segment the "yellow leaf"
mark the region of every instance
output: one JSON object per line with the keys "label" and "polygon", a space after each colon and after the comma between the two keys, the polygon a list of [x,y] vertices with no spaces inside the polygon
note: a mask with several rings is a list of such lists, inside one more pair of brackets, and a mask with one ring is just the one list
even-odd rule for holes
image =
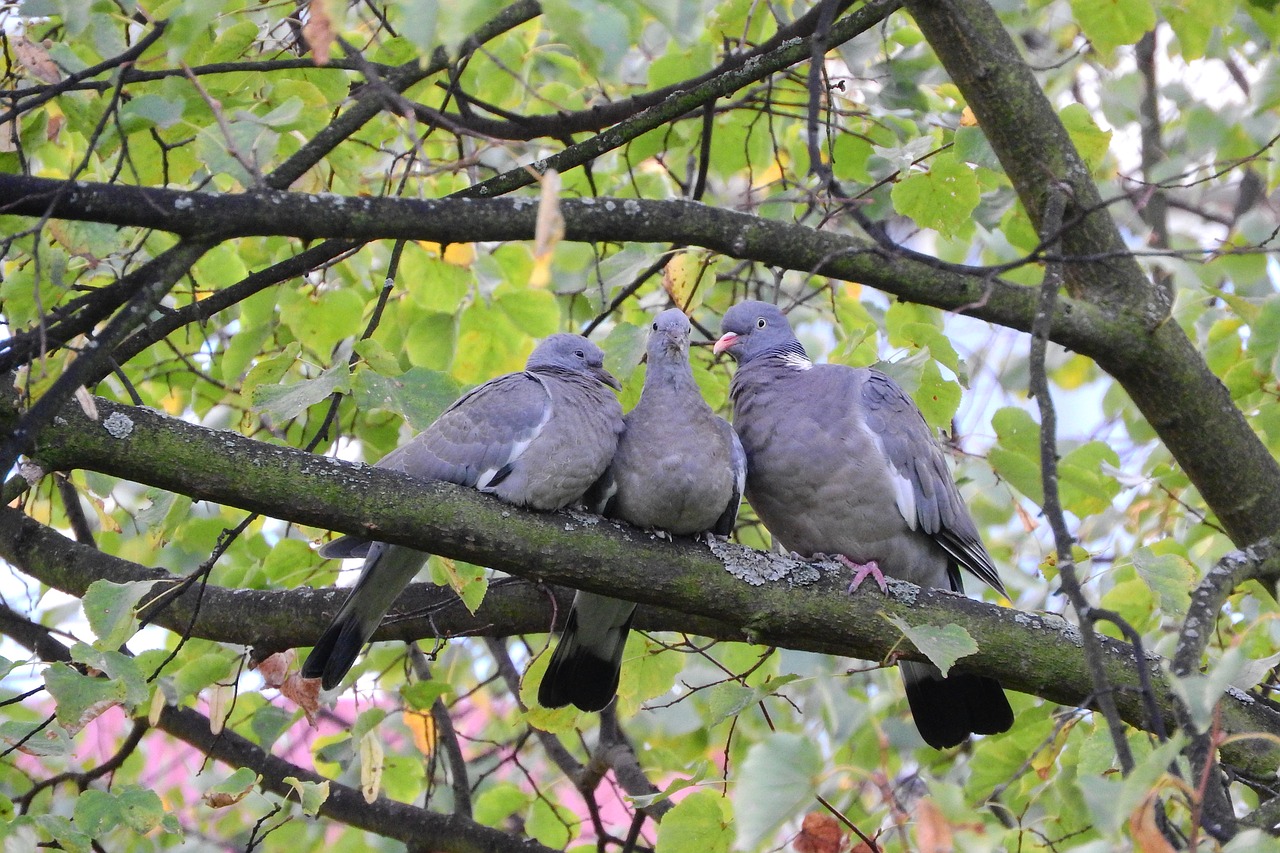
{"label": "yellow leaf", "polygon": [[978,120],[970,107],[966,106],[962,112],[960,123],[960,127],[974,127],[979,125]]}
{"label": "yellow leaf", "polygon": [[698,304],[694,299],[702,274],[706,267],[704,260],[688,251],[682,251],[674,254],[664,268],[662,284],[664,289],[675,304],[687,314],[691,314]]}
{"label": "yellow leaf", "polygon": [[436,741],[436,728],[434,719],[427,713],[412,711],[404,711],[403,716],[404,721],[411,733],[415,745],[425,757],[430,757],[433,753]]}
{"label": "yellow leaf", "polygon": [[474,262],[476,255],[474,244],[470,243],[451,243],[444,246],[437,242],[427,241],[416,241],[417,245],[425,251],[429,256],[439,258],[447,263],[461,267],[468,267]]}
{"label": "yellow leaf", "polygon": [[476,255],[474,244],[470,243],[450,243],[444,250],[442,258],[445,262],[462,267],[468,267],[474,262]]}

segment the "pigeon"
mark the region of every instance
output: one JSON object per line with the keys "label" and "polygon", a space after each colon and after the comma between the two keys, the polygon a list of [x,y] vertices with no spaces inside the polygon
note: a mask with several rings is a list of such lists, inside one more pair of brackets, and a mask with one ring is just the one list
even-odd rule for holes
{"label": "pigeon", "polygon": [[[610,466],[593,491],[602,506],[602,514],[642,527],[682,536],[709,533],[727,536],[732,532],[746,477],[746,455],[732,427],[712,411],[702,398],[689,363],[690,322],[681,310],[672,308],[660,313],[653,323],[647,345],[647,371],[640,400],[625,418],[625,428]],[[572,704],[584,711],[600,711],[611,702],[618,688],[622,656],[636,604],[581,590],[576,594],[563,634],[540,685],[538,699],[542,707],[557,708]]]}
{"label": "pigeon", "polygon": [[[378,467],[424,479],[441,480],[472,487],[512,504],[542,511],[558,510],[581,500],[588,488],[599,479],[613,457],[623,425],[621,404],[609,388],[620,389],[618,381],[603,367],[603,351],[582,336],[561,333],[549,336],[533,350],[523,371],[503,375],[474,388],[451,405],[427,429],[377,463]],[[319,549],[322,556],[330,558],[365,557],[362,573],[335,617],[304,663],[302,677],[320,677],[325,690],[338,686],[394,601],[427,560],[428,554],[402,546],[344,536]]]}
{"label": "pigeon", "polygon": [[[948,469],[942,451],[918,408],[891,378],[874,369],[812,363],[778,307],[754,300],[737,304],[726,313],[714,352],[730,354],[739,364],[730,387],[734,426],[748,455],[746,498],[780,545],[806,559],[831,555],[856,571],[850,593],[868,574],[885,590],[884,574],[922,586],[962,592],[962,568],[1005,595],[1005,590]],[[924,741],[937,750],[957,745],[973,733],[996,734],[1011,728],[1013,714],[999,682],[989,677],[954,670],[946,677],[930,663],[902,661],[900,667],[912,716]]]}

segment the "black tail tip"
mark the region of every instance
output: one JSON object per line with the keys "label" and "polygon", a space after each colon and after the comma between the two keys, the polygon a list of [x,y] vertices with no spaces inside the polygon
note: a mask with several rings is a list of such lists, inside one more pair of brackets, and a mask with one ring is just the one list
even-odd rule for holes
{"label": "black tail tip", "polygon": [[928,745],[939,750],[957,746],[973,734],[1000,734],[1013,726],[1013,713],[1001,685],[994,678],[955,671],[947,677],[908,677],[903,673],[909,705],[918,731]]}
{"label": "black tail tip", "polygon": [[600,712],[615,698],[621,672],[618,666],[587,653],[580,648],[562,656],[558,647],[539,686],[538,703],[547,708],[560,708],[571,704],[583,711]]}
{"label": "black tail tip", "polygon": [[358,624],[353,620],[332,624],[316,644],[302,665],[301,674],[304,678],[321,678],[323,690],[332,690],[340,684],[350,670],[364,645]]}

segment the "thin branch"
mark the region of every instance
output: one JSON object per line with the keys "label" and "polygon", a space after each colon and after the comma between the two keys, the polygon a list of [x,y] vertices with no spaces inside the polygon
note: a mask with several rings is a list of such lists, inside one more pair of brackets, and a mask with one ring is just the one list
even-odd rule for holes
{"label": "thin branch", "polygon": [[[1134,760],[1126,736],[1126,730],[1116,706],[1113,687],[1102,664],[1102,650],[1094,628],[1091,606],[1085,597],[1077,575],[1072,551],[1074,539],[1068,529],[1060,503],[1058,485],[1056,415],[1047,377],[1045,360],[1055,303],[1063,283],[1062,269],[1058,263],[1047,263],[1031,337],[1030,366],[1030,389],[1040,411],[1040,460],[1043,484],[1043,513],[1053,532],[1057,562],[1063,589],[1079,618],[1087,663],[1093,685],[1093,693],[1107,725],[1123,774],[1128,775],[1134,767]],[[1067,204],[1067,188],[1057,187],[1051,191],[1042,208],[1043,233],[1058,234]]]}

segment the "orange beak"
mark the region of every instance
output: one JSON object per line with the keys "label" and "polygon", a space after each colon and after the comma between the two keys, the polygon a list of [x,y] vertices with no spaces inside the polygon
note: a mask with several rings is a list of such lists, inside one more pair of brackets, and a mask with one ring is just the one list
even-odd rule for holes
{"label": "orange beak", "polygon": [[736,333],[728,332],[716,341],[713,347],[713,352],[718,355],[728,350],[734,346],[739,337]]}

